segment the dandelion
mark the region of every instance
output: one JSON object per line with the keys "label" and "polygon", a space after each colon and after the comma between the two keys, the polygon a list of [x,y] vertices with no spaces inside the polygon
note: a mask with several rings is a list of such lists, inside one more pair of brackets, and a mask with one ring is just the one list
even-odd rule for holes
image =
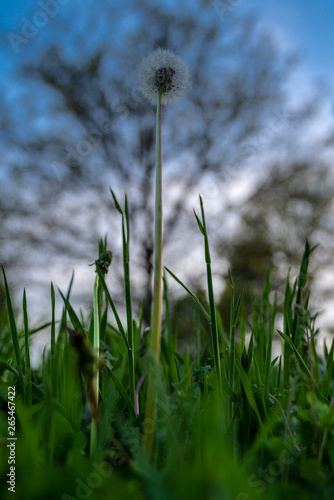
{"label": "dandelion", "polygon": [[155,218],[154,241],[154,275],[150,346],[148,360],[148,383],[145,413],[144,434],[146,451],[151,455],[154,442],[154,425],[156,414],[157,394],[155,382],[159,372],[158,366],[160,353],[161,337],[162,295],[162,251],[163,247],[162,230],[162,167],[161,144],[161,112],[162,104],[167,104],[182,96],[188,88],[190,82],[188,66],[170,50],[159,48],[144,59],[139,70],[139,79],[142,93],[151,103],[157,105],[156,124],[156,168],[155,191]]}
{"label": "dandelion", "polygon": [[162,93],[162,104],[167,104],[176,100],[184,94],[189,87],[190,82],[189,71],[185,62],[171,51],[167,49],[158,48],[144,59],[140,67],[139,76],[140,87],[143,95],[155,106],[160,92]]}

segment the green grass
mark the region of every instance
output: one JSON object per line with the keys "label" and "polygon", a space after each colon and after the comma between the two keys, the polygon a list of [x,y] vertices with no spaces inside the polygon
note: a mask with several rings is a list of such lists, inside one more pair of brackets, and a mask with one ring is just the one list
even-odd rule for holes
{"label": "green grass", "polygon": [[[96,266],[93,310],[85,318],[74,310],[71,304],[72,280],[67,292],[57,293],[51,283],[51,319],[47,324],[31,331],[25,290],[23,294],[23,325],[18,325],[5,272],[3,268],[8,317],[1,320],[0,355],[0,446],[1,499],[14,498],[7,489],[8,459],[8,387],[15,386],[16,434],[16,498],[35,499],[184,499],[278,499],[282,498],[315,499],[332,499],[334,494],[334,410],[333,405],[334,341],[320,353],[317,347],[316,317],[310,314],[310,297],[305,289],[309,262],[313,250],[306,241],[298,276],[293,285],[287,276],[282,324],[277,327],[277,303],[271,290],[269,269],[265,279],[261,298],[252,295],[252,314],[248,319],[243,316],[242,297],[235,297],[233,278],[229,272],[229,282],[232,289],[229,326],[225,328],[215,304],[209,246],[203,203],[200,198],[201,218],[195,215],[204,240],[205,262],[207,273],[207,302],[201,301],[168,269],[164,279],[164,316],[160,360],[152,388],[158,396],[156,418],[152,429],[154,449],[150,459],[145,452],[145,439],[151,439],[145,413],[148,386],[145,374],[149,337],[142,335],[142,309],[138,317],[133,317],[131,298],[128,201],[123,211],[112,191],[113,198],[122,219],[126,324],[122,323],[100,267]],[[171,309],[167,283],[174,278],[193,300],[195,321],[191,350],[180,351],[177,332],[171,330]],[[50,350],[44,355],[39,369],[31,369],[29,346],[35,331],[49,327],[50,331]],[[273,359],[272,352],[274,334],[282,339],[282,355]],[[55,316],[55,300],[61,300],[64,306],[60,319]],[[99,255],[108,249],[105,239],[99,246]]]}

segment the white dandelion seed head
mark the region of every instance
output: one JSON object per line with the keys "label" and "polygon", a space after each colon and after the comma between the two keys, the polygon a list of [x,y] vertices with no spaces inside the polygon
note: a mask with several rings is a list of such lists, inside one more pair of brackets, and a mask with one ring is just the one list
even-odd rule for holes
{"label": "white dandelion seed head", "polygon": [[166,104],[173,102],[184,94],[190,85],[190,77],[188,67],[184,61],[171,51],[167,49],[158,48],[144,59],[139,69],[139,80],[141,92],[152,104],[156,105],[158,97],[160,91],[162,91],[162,104]]}

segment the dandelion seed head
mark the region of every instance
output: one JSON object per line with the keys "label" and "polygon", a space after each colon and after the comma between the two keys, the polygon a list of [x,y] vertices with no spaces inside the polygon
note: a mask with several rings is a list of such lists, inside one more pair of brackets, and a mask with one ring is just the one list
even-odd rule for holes
{"label": "dandelion seed head", "polygon": [[146,98],[153,104],[156,105],[158,97],[160,91],[162,91],[162,104],[166,104],[173,102],[184,94],[190,85],[190,79],[188,67],[183,60],[171,51],[167,49],[158,48],[144,59],[139,69],[139,80],[141,91]]}

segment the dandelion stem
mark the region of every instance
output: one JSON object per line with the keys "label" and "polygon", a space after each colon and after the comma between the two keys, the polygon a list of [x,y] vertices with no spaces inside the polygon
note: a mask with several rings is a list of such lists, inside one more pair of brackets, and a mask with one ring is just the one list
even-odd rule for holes
{"label": "dandelion stem", "polygon": [[162,300],[162,167],[161,144],[161,102],[162,94],[160,93],[158,101],[157,112],[156,147],[156,181],[155,204],[155,226],[154,249],[154,279],[153,302],[152,323],[151,348],[157,360],[159,359],[160,350],[161,330]]}
{"label": "dandelion stem", "polygon": [[158,97],[156,121],[156,173],[155,196],[155,225],[154,248],[154,275],[153,302],[151,328],[150,351],[148,373],[148,384],[146,404],[146,412],[144,426],[144,435],[146,451],[150,454],[152,453],[154,442],[155,421],[157,396],[154,382],[159,360],[161,339],[162,294],[162,165],[161,142],[161,118],[162,96],[162,89]]}

